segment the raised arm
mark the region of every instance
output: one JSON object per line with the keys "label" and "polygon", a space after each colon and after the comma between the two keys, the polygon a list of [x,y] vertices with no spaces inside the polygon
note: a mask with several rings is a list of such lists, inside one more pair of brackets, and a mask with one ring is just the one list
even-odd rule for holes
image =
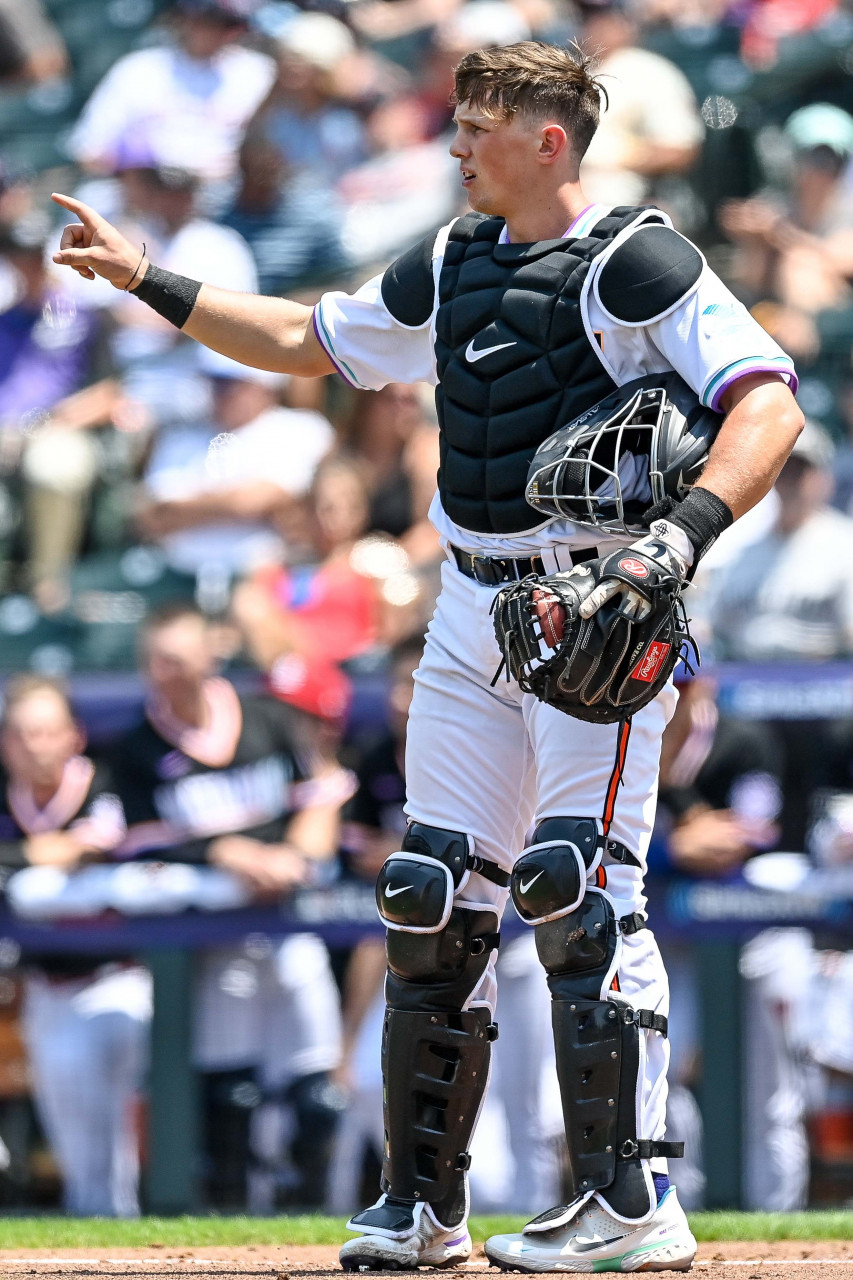
{"label": "raised arm", "polygon": [[211,286],[153,267],[139,246],[133,245],[124,235],[89,206],[73,198],[55,193],[52,199],[80,219],[64,228],[59,249],[53,256],[54,263],[71,267],[87,280],[101,275],[117,289],[132,291],[194,339],[220,353],[253,367],[305,377],[323,376],[336,369],[315,335],[312,320],[312,308],[289,300],[235,292]]}

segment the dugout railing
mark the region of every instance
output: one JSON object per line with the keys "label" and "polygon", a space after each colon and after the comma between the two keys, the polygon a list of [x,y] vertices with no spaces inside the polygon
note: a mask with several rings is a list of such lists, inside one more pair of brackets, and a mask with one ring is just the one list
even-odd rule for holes
{"label": "dugout railing", "polygon": [[[196,949],[226,944],[255,934],[273,938],[308,929],[335,946],[348,946],[365,936],[382,934],[371,886],[348,883],[299,893],[281,906],[203,914],[190,911],[176,916],[123,918],[113,913],[97,920],[47,924],[25,922],[4,911],[0,916],[0,944],[13,942],[25,950],[103,954],[104,949],[138,953],[150,967],[154,981],[154,1015],[151,1038],[145,1202],[149,1213],[185,1214],[199,1209],[200,1098],[190,1047],[192,954]],[[767,927],[804,927],[853,937],[853,878],[847,880],[846,894],[838,876],[815,874],[795,890],[757,889],[744,882],[649,880],[649,917],[658,937],[690,941],[697,955],[703,1064],[699,1101],[704,1121],[708,1208],[733,1207],[741,1204],[741,1079],[742,1047],[741,988],[738,966],[741,943]],[[525,927],[512,917],[504,923],[508,933]]]}

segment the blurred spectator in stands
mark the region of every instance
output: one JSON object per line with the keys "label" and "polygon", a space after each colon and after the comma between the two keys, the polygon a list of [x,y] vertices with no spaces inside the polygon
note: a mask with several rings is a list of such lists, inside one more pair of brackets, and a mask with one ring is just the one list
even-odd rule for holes
{"label": "blurred spectator in stands", "polygon": [[376,643],[381,629],[379,579],[388,572],[406,572],[408,565],[404,551],[390,539],[364,538],[370,520],[364,469],[357,460],[334,454],[318,466],[309,497],[307,527],[305,531],[307,556],[304,564],[262,567],[236,590],[232,604],[235,617],[242,630],[252,659],[267,672],[282,655],[293,652],[338,663],[362,654]]}
{"label": "blurred spectator in stands", "polygon": [[172,133],[189,140],[196,154],[198,170],[207,182],[225,179],[235,171],[238,149],[246,124],[274,82],[275,66],[270,58],[236,43],[247,31],[247,20],[256,6],[253,0],[178,0],[174,12],[174,43],[137,50],[118,60],[95,90],[79,118],[67,145],[72,157],[94,173],[114,172],[121,149],[155,123],[165,124]]}
{"label": "blurred spectator in stands", "polygon": [[[257,292],[257,277],[250,249],[236,232],[198,214],[199,173],[185,144],[154,129],[124,143],[117,164],[118,180],[100,184],[116,223],[136,241],[146,241],[148,253],[163,267],[194,278],[203,277],[221,287],[246,292]],[[102,308],[110,318],[109,356],[118,376],[90,390],[92,409],[119,425],[127,472],[133,471],[152,432],[173,426],[208,422],[212,411],[209,380],[200,366],[201,348],[130,294],[117,291],[103,281],[76,280],[73,294],[81,304]]]}
{"label": "blurred spectator in stands", "polygon": [[[289,1051],[282,1042],[275,1054],[276,1030],[268,1034],[271,1049],[264,1062],[261,1084],[264,1102],[252,1116],[251,1143],[254,1171],[250,1181],[249,1212],[267,1214],[285,1206],[317,1207],[326,1204],[330,1148],[346,1099],[340,1085],[340,1067],[332,1074],[310,1074],[294,1091]],[[358,787],[354,773],[340,767],[339,754],[354,691],[348,677],[338,667],[321,659],[291,654],[275,663],[269,684],[270,691],[290,708],[296,731],[312,755],[316,776],[321,777],[325,802],[345,806]],[[296,1100],[302,1120],[295,1135],[288,1116]],[[294,956],[289,966],[290,983],[299,979],[298,956]],[[287,1167],[287,1156],[299,1172],[299,1184],[293,1188],[293,1171]]]}
{"label": "blurred spectator in stands", "polygon": [[[213,273],[218,286],[248,292],[257,292],[257,277],[252,256],[241,235],[206,218],[199,206],[201,172],[197,154],[189,139],[178,137],[161,122],[154,122],[119,145],[111,178],[87,184],[80,191],[81,198],[97,198],[124,232],[136,240],[145,240],[148,252],[169,269],[188,274]],[[110,307],[122,328],[146,329],[161,336],[171,330],[175,342],[182,335],[159,316],[149,317],[144,325],[138,314],[141,309],[129,305],[137,300],[97,281],[82,281],[78,288],[91,305]]]}
{"label": "blurred spectator in stands", "polygon": [[272,90],[253,120],[250,132],[257,131],[277,148],[289,170],[294,173],[306,172],[331,186],[348,169],[356,165],[366,157],[367,145],[364,127],[356,114],[341,98],[337,80],[342,67],[355,53],[355,41],[347,26],[325,13],[305,12],[296,14],[277,36],[278,75]]}
{"label": "blurred spectator in stands", "polygon": [[[96,313],[78,305],[64,284],[51,277],[44,249],[51,222],[35,211],[0,230],[0,252],[14,272],[16,291],[13,301],[0,315],[0,467],[8,475],[21,460],[25,495],[27,583],[46,608],[65,602],[65,576],[79,549],[83,535],[87,499],[98,470],[94,444],[78,431],[69,397],[88,380],[94,367],[99,326]],[[7,532],[10,515],[7,496]]]}
{"label": "blurred spectator in stands", "polygon": [[761,0],[756,4],[747,5],[741,12],[742,29],[741,52],[751,66],[761,68],[772,66],[779,57],[780,45],[796,43],[790,38],[823,25],[844,7],[836,0],[802,0],[798,3],[792,3],[788,0]]}
{"label": "blurred spectator in stands", "polygon": [[[531,29],[520,8],[503,0],[476,0],[453,9],[432,31],[429,48],[415,86],[414,97],[424,117],[424,137],[436,137],[450,130],[455,105],[451,99],[454,86],[453,68],[470,50],[515,43],[531,38]],[[384,10],[393,21],[411,0],[394,0],[394,4],[378,0],[372,8]]]}
{"label": "blurred spectator in stands", "polygon": [[[779,837],[784,759],[770,728],[755,721],[735,721],[717,709],[713,683],[704,677],[678,679],[680,699],[662,743],[659,805],[649,860],[649,870],[706,879],[726,878],[738,872],[751,857],[773,847]],[[746,1148],[751,1208],[797,1208],[804,1204],[807,1169],[803,1162],[804,1093],[799,1109],[788,1107],[791,1066],[779,1012],[774,1012],[764,981],[765,967],[760,957],[770,954],[766,940],[750,954],[750,993],[765,1039],[748,1033],[751,1076],[759,1079],[748,1095]],[[687,1146],[679,1175],[679,1193],[693,1209],[702,1208],[705,1182],[702,1152],[702,1121],[693,1092],[701,1075],[698,980],[693,949],[677,941],[660,941],[670,979],[670,1041],[673,1054],[667,1112],[667,1133]],[[779,965],[786,965],[787,949],[783,946],[774,952]]]}
{"label": "blurred spectator in stands", "polygon": [[156,442],[145,476],[146,496],[137,514],[137,523],[144,536],[159,543],[173,568],[191,574],[219,573],[227,589],[230,579],[280,557],[286,547],[280,531],[288,525],[288,508],[309,489],[319,462],[334,443],[334,431],[319,412],[281,407],[280,396],[287,380],[285,376],[250,368],[204,349],[200,354],[200,365],[213,381],[213,409],[210,421],[176,428],[161,434]]}
{"label": "blurred spectator in stands", "polygon": [[702,677],[679,683],[680,697],[677,710],[663,743],[661,763],[660,812],[656,828],[656,844],[660,855],[664,851],[657,842],[665,838],[665,855],[671,868],[685,874],[707,877],[724,876],[741,867],[752,854],[771,848],[778,838],[782,798],[780,780],[782,767],[777,746],[768,728],[756,721],[736,721],[717,710],[712,682]]}
{"label": "blurred spectator in stands", "polygon": [[[144,719],[124,741],[116,755],[116,778],[129,824],[122,854],[216,866],[236,875],[256,901],[272,901],[318,879],[322,864],[333,857],[338,845],[341,770],[334,764],[309,757],[294,734],[293,719],[279,700],[265,695],[240,696],[229,682],[217,676],[212,631],[203,616],[190,605],[174,605],[149,617],[142,634],[142,665],[149,692]],[[338,1113],[325,1085],[339,1058],[339,1000],[323,943],[304,933],[278,944],[234,946],[205,952],[198,961],[195,1007],[194,1060],[205,1076],[210,1122],[208,1156],[216,1167],[211,1197],[219,1207],[245,1205],[250,1109],[245,1104],[246,1086],[257,1101],[268,1085],[288,1100],[295,1125],[294,1158],[304,1157],[296,1203],[320,1203],[324,1179],[323,1159]]]}
{"label": "blurred spectator in stands", "polygon": [[638,24],[634,8],[625,0],[580,0],[579,9],[583,19],[582,40],[585,47],[602,54],[597,74],[601,79],[608,99],[599,126],[583,160],[581,177],[588,198],[610,204],[641,204],[649,200],[661,179],[685,173],[696,160],[705,132],[690,85],[683,73],[669,60],[638,46]]}
{"label": "blurred spectator in stands", "polygon": [[[832,1202],[845,1187],[853,1157],[853,952],[815,952],[817,970],[814,997],[816,1010],[810,1047],[812,1057],[822,1069],[824,1092],[811,1118],[813,1188],[818,1193],[830,1191],[824,1202]],[[849,885],[853,858],[853,722],[846,718],[827,725],[831,748],[824,786],[813,793],[813,822],[808,838],[808,850],[818,866],[831,875],[843,895]]]}
{"label": "blurred spectator in stands", "polygon": [[[426,581],[430,574],[437,574],[445,557],[436,529],[428,517],[436,494],[436,482],[439,465],[440,450],[438,426],[424,422],[412,435],[405,448],[402,463],[411,496],[412,523],[400,538],[401,544],[408,555],[414,571]],[[434,596],[438,594],[438,580],[436,576]],[[424,619],[424,626],[429,619],[428,614]]]}
{"label": "blurred spectator in stands", "polygon": [[716,657],[757,661],[830,659],[853,652],[853,521],[827,505],[832,489],[832,443],[820,427],[809,421],[775,484],[780,507],[773,527],[722,568],[712,582],[702,607],[711,624]]}
{"label": "blurred spectator in stands", "polygon": [[[348,1094],[347,1109],[341,1121],[329,1185],[329,1211],[343,1212],[360,1185],[365,1159],[370,1151],[381,1162],[383,1146],[381,1079],[376,1069],[376,1047],[380,1040],[384,1008],[383,991],[386,968],[385,945],[380,938],[366,938],[351,953],[344,976],[342,1061],[336,1076]],[[398,849],[406,828],[404,767],[407,719],[414,688],[413,673],[422,656],[424,644],[421,634],[402,639],[390,656],[387,704],[387,732],[360,756],[356,768],[357,789],[342,812],[341,859],[343,876],[372,884],[386,858]]]}
{"label": "blurred spectator in stands", "polygon": [[222,216],[221,221],[241,235],[248,244],[256,263],[259,291],[264,294],[289,296],[294,289],[319,283],[347,271],[348,258],[341,241],[342,210],[332,190],[307,174],[292,176],[280,151],[271,140],[255,132],[245,139],[240,150],[241,185],[231,206]]}
{"label": "blurred spectator in stands", "polygon": [[349,445],[360,461],[365,458],[372,475],[371,528],[398,536],[399,544],[408,559],[408,573],[403,574],[395,585],[388,582],[382,591],[385,599],[398,607],[384,610],[384,639],[393,644],[412,630],[423,631],[429,621],[440,587],[440,573],[445,554],[429,514],[435,495],[439,458],[439,438],[431,389],[423,385],[415,387],[391,383],[379,392],[360,394],[349,430]]}
{"label": "blurred spectator in stands", "polygon": [[[743,1026],[745,1030],[743,1115],[744,1121],[744,1153],[743,1190],[745,1208],[753,1210],[788,1212],[806,1208],[809,1190],[809,1152],[805,1120],[812,1095],[811,1069],[808,1060],[811,1026],[822,1021],[814,1006],[824,1000],[825,984],[816,975],[817,959],[809,931],[802,929],[770,928],[748,941],[742,949],[739,968],[743,983]],[[772,875],[759,887],[776,888]]]}
{"label": "blurred spectator in stands", "polygon": [[406,829],[405,802],[405,754],[407,721],[414,689],[414,672],[423,654],[424,638],[417,634],[402,639],[391,653],[388,672],[387,729],[377,742],[361,755],[356,768],[358,788],[344,811],[341,844],[343,866],[346,874],[373,883],[385,859],[400,848],[399,844]]}
{"label": "blurred spectator in stands", "polygon": [[321,657],[292,653],[279,659],[273,666],[268,683],[269,692],[289,706],[300,737],[315,758],[317,770],[321,767],[331,774],[340,787],[339,799],[342,806],[352,796],[356,783],[355,776],[348,770],[339,767],[339,756],[353,696],[353,684],[339,666]]}
{"label": "blurred spectator in stands", "polygon": [[[302,537],[302,559],[282,566],[264,566],[234,591],[233,610],[253,660],[267,672],[280,655],[295,652],[340,663],[361,657],[377,644],[391,645],[411,631],[424,629],[435,603],[435,570],[442,556],[428,556],[426,546],[435,547],[434,538],[413,526],[412,550],[421,558],[415,559],[400,542],[380,533],[370,533],[368,480],[359,458],[335,453],[320,464],[311,491]],[[290,543],[297,550],[296,529]]]}
{"label": "blurred spectator in stands", "polygon": [[[837,1203],[846,1193],[853,1156],[853,951],[815,953],[817,972],[815,996],[818,1011],[810,1044],[811,1055],[822,1071],[823,1081],[822,1097],[810,1118],[810,1130],[812,1141],[812,1203]],[[820,1191],[830,1191],[830,1197],[819,1199]]]}
{"label": "blurred spectator in stands", "polygon": [[[841,410],[840,415],[845,435],[837,444],[832,466],[834,483],[832,503],[837,509],[849,515],[853,514],[853,383],[845,370],[845,376],[838,390],[837,401]],[[850,354],[850,344],[847,343],[845,353],[848,362]],[[848,318],[853,326],[853,308]]]}
{"label": "blurred spectator in stands", "polygon": [[[135,1112],[144,1075],[151,996],[150,975],[127,956],[32,953],[24,955],[26,973],[23,1030],[30,1059],[35,1100],[45,1133],[63,1178],[65,1211],[76,1216],[134,1216],[138,1214],[139,1151]],[[26,867],[67,871],[118,846],[125,832],[122,810],[106,771],[83,755],[84,738],[64,691],[48,679],[28,675],[12,681],[5,690],[0,745],[4,774],[0,794],[0,863],[4,872]]]}
{"label": "blurred spectator in stands", "polygon": [[0,0],[0,79],[37,83],[53,80],[63,75],[67,67],[67,53],[61,35],[49,20],[41,0]]}
{"label": "blurred spectator in stands", "polygon": [[[405,464],[406,446],[421,428],[431,429],[432,410],[426,411],[420,387],[390,383],[377,392],[356,396],[351,416],[342,433],[342,444],[357,456],[365,468],[370,490],[370,526],[396,537],[405,533],[413,521],[411,482]],[[434,491],[437,466],[431,477]]]}
{"label": "blurred spectator in stands", "polygon": [[746,200],[728,202],[720,211],[720,225],[739,248],[734,272],[752,300],[775,299],[794,310],[812,315],[828,308],[836,308],[850,301],[850,281],[853,277],[853,196],[845,176],[853,148],[853,117],[839,107],[825,103],[813,103],[794,112],[786,122],[784,134],[793,151],[793,169],[786,193],[765,192]]}

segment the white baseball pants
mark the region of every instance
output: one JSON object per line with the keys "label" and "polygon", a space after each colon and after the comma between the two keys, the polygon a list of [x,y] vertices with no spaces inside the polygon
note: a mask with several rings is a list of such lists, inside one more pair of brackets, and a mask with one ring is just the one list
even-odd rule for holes
{"label": "white baseball pants", "polygon": [[73,1216],[138,1216],[139,1152],[135,1108],[141,1092],[148,1054],[148,1033],[152,1010],[151,975],[141,967],[108,967],[92,977],[52,983],[37,973],[27,978],[22,1024],[32,1071],[35,1100],[46,1135],[63,1176],[65,1210]]}
{"label": "white baseball pants", "polygon": [[[644,864],[654,820],[661,735],[675,708],[677,695],[671,686],[625,725],[596,725],[574,719],[526,694],[503,674],[493,689],[490,685],[500,659],[490,609],[497,589],[473,582],[448,561],[442,568],[442,589],[428,633],[426,649],[417,673],[406,741],[407,815],[423,823],[472,835],[477,852],[509,871],[522,849],[531,824],[556,816],[602,818],[608,836],[623,843]],[[619,939],[618,985],[633,1006],[668,1015],[668,984],[657,944],[648,928]],[[641,1035],[637,1133],[646,1140],[664,1139],[668,1041],[656,1033]],[[610,896],[617,918],[644,909],[643,869],[605,861],[604,875],[591,879]],[[459,905],[487,905],[502,913],[509,893],[474,873],[456,900]],[[495,1009],[496,985],[493,962],[467,1003]],[[665,1159],[651,1161],[654,1172],[666,1171]]]}

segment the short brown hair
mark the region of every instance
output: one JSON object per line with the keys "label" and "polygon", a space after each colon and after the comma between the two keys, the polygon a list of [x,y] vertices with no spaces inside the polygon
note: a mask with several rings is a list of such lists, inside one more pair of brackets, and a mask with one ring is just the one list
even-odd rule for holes
{"label": "short brown hair", "polygon": [[56,696],[66,709],[70,721],[75,722],[76,718],[67,689],[62,681],[32,673],[26,673],[11,677],[3,690],[2,697],[2,718],[0,718],[0,728],[5,726],[12,711],[35,694],[47,692]]}
{"label": "short brown hair", "polygon": [[586,151],[599,123],[602,94],[607,103],[607,92],[593,74],[594,60],[577,45],[569,47],[551,45],[541,41],[524,41],[515,44],[473,51],[465,56],[455,69],[454,102],[467,102],[491,115],[508,119],[520,111],[535,118],[548,116],[564,127],[572,140],[574,152],[579,161]]}
{"label": "short brown hair", "polygon": [[178,621],[190,618],[206,624],[209,620],[192,599],[173,599],[161,604],[152,610],[145,618],[142,623],[141,631],[146,634],[165,628]]}

